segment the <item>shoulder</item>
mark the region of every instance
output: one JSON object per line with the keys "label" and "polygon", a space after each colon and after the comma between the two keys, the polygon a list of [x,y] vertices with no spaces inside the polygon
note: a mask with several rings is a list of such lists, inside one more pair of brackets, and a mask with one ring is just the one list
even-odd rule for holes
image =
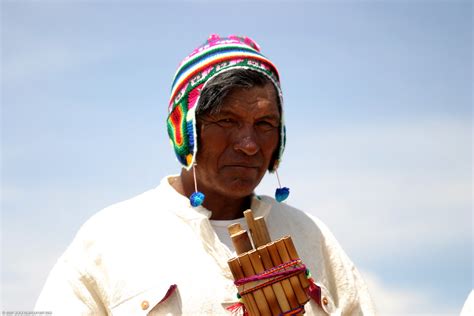
{"label": "shoulder", "polygon": [[341,270],[349,271],[353,268],[353,263],[348,257],[330,230],[319,218],[285,203],[280,203],[269,197],[261,197],[262,201],[271,205],[271,209],[267,218],[267,225],[269,229],[271,237],[275,240],[280,238],[286,235],[290,235],[294,243],[300,257],[305,261],[312,271],[317,267],[319,272],[324,273],[333,273],[334,267],[341,267]]}
{"label": "shoulder", "polygon": [[173,199],[161,183],[160,186],[142,193],[136,196],[104,208],[93,215],[83,224],[77,233],[72,242],[66,251],[66,255],[75,257],[75,254],[80,254],[86,252],[92,255],[106,251],[119,251],[119,249],[140,249],[141,245],[133,245],[133,241],[142,240],[148,240],[160,238],[165,238],[173,228],[177,225],[179,221],[173,211]]}
{"label": "shoulder", "polygon": [[326,225],[317,217],[297,208],[285,203],[277,202],[274,198],[267,196],[260,196],[261,201],[271,206],[267,221],[268,221],[269,226],[278,226],[288,231],[288,234],[295,234],[300,235],[302,234],[308,237],[317,238],[322,238],[327,236],[333,238],[332,234]]}
{"label": "shoulder", "polygon": [[[159,300],[172,283],[162,258],[173,251],[173,243],[169,242],[169,236],[177,226],[178,221],[172,210],[168,192],[160,187],[147,191],[132,198],[109,206],[96,213],[83,224],[69,246],[56,263],[42,292],[37,308],[47,305],[49,310],[67,308],[73,305],[58,302],[57,297],[67,298],[79,306],[89,307],[95,312],[84,312],[84,314],[103,314],[98,310],[102,308],[108,311],[123,302],[133,301],[139,307],[140,302],[136,303],[133,298],[142,292]],[[147,289],[153,289],[151,295]]]}
{"label": "shoulder", "polygon": [[269,197],[261,197],[261,200],[271,205],[271,210],[268,216],[268,224],[273,239],[277,239],[286,234],[291,236],[300,257],[310,270],[319,286],[323,288],[326,297],[344,314],[362,314],[373,315],[372,303],[366,285],[354,264],[348,256],[330,230],[320,219],[315,216],[284,203],[279,203]]}
{"label": "shoulder", "polygon": [[99,211],[93,215],[83,224],[78,233],[79,236],[90,235],[103,235],[107,232],[110,233],[114,231],[119,230],[138,225],[146,225],[148,217],[152,214],[166,215],[166,212],[163,212],[163,206],[159,204],[160,198],[160,191],[158,188],[149,190],[136,196],[109,206]]}
{"label": "shoulder", "polygon": [[136,225],[145,228],[149,225],[165,225],[166,220],[175,217],[172,211],[179,206],[184,205],[183,200],[187,200],[173,189],[168,182],[168,177],[164,177],[157,187],[144,192],[129,199],[111,205],[101,210],[95,214],[83,225],[82,230],[90,232],[96,229],[106,230],[121,229]]}

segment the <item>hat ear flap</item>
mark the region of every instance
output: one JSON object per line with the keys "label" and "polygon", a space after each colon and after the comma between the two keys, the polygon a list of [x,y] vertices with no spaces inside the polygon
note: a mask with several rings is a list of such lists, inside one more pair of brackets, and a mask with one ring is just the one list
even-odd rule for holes
{"label": "hat ear flap", "polygon": [[167,119],[167,125],[168,133],[176,155],[180,163],[184,165],[188,165],[186,157],[189,150],[189,144],[188,125],[186,119],[187,110],[183,103],[178,103],[170,113]]}

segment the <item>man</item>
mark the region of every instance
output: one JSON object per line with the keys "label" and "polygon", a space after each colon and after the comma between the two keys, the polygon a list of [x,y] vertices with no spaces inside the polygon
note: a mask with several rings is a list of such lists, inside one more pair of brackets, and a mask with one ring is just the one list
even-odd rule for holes
{"label": "man", "polygon": [[[249,38],[233,36],[227,38],[211,35],[205,44],[194,51],[181,63],[175,76],[169,105],[168,130],[176,155],[183,168],[180,175],[166,177],[157,188],[129,200],[102,210],[85,223],[70,246],[55,265],[37,302],[36,309],[55,312],[59,315],[178,315],[229,315],[227,308],[237,302],[236,289],[226,261],[234,256],[226,226],[236,222],[244,226],[243,212],[250,208],[256,216],[263,216],[274,239],[290,234],[302,259],[311,272],[320,290],[319,297],[304,305],[307,315],[373,315],[372,304],[365,285],[356,269],[327,228],[318,220],[300,211],[269,197],[255,195],[254,190],[267,171],[276,172],[285,146],[285,128],[283,122],[283,104],[278,72],[273,63],[261,54],[258,45]],[[280,187],[277,199],[283,200],[288,191]]]}

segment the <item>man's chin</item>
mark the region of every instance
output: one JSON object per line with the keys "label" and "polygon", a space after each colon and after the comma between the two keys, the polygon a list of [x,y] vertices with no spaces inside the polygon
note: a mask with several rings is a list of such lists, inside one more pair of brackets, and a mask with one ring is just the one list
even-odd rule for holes
{"label": "man's chin", "polygon": [[220,189],[224,189],[229,197],[236,198],[242,198],[247,196],[252,195],[259,182],[254,179],[236,178],[229,182],[224,186]]}

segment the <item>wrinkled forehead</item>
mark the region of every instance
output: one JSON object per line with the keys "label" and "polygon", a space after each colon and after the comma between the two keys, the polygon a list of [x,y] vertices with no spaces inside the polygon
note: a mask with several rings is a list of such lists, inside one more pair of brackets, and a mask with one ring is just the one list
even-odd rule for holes
{"label": "wrinkled forehead", "polygon": [[240,114],[262,112],[271,114],[275,113],[279,114],[278,97],[275,88],[271,83],[268,83],[263,86],[257,86],[249,88],[237,87],[232,88],[222,101],[219,112],[231,113],[235,112]]}
{"label": "wrinkled forehead", "polygon": [[[198,119],[202,116],[215,116],[221,114],[236,114],[243,115],[247,113],[265,112],[266,113],[281,116],[281,104],[279,95],[277,90],[272,82],[265,83],[249,87],[234,86],[229,88],[221,98],[214,100],[213,104],[197,105],[196,117]],[[206,95],[199,101],[209,102]]]}

